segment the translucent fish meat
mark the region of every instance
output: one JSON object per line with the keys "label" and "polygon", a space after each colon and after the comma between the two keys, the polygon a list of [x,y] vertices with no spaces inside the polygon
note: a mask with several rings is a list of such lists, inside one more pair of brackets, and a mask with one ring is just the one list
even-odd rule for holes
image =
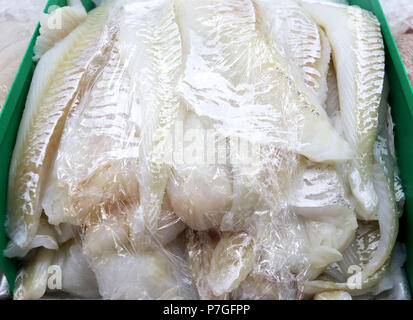
{"label": "translucent fish meat", "polygon": [[[214,120],[214,126],[221,134],[243,138],[256,143],[271,143],[281,148],[299,153],[315,161],[342,162],[352,157],[352,152],[348,144],[339,136],[330,123],[322,106],[316,105],[296,83],[286,66],[279,61],[273,47],[269,45],[266,36],[258,30],[256,15],[252,1],[204,1],[180,1],[177,7],[180,27],[182,31],[185,65],[184,75],[179,89],[189,108],[197,114]],[[218,43],[211,48],[209,42]]]}
{"label": "translucent fish meat", "polygon": [[43,248],[39,248],[34,258],[26,263],[17,275],[13,298],[16,300],[38,300],[47,292],[48,268],[52,263],[55,253],[54,251]]}
{"label": "translucent fish meat", "polygon": [[[207,164],[204,158],[205,153],[204,142],[204,138],[205,134],[213,132],[209,119],[202,119],[192,113],[188,113],[184,119],[183,130],[183,150],[182,164],[178,158],[174,163],[172,174],[167,186],[167,193],[174,211],[190,228],[201,231],[219,227],[221,223],[222,217],[226,212],[230,210],[232,203],[232,186],[230,174],[230,169],[227,165]],[[214,158],[215,160],[215,151],[212,150]],[[194,155],[191,153],[198,153],[198,156]]]}
{"label": "translucent fish meat", "polygon": [[37,231],[41,212],[40,197],[48,170],[57,147],[69,109],[79,97],[83,81],[90,76],[88,68],[97,52],[100,44],[100,38],[103,32],[108,12],[110,6],[98,7],[91,13],[86,21],[72,32],[67,38],[45,54],[38,64],[34,74],[32,83],[27,100],[10,166],[8,193],[8,217],[7,228],[9,237],[20,247],[25,247],[31,242]]}
{"label": "translucent fish meat", "polygon": [[59,267],[61,271],[61,288],[57,291],[62,291],[76,297],[87,298],[98,298],[99,294],[95,275],[91,269],[85,255],[82,253],[82,245],[77,241],[72,240],[72,241],[67,242],[57,251],[52,264],[55,267]]}
{"label": "translucent fish meat", "polygon": [[[140,207],[136,217],[138,222],[143,214],[146,227],[150,232],[154,232],[158,229],[159,217],[164,200],[165,190],[170,177],[171,162],[167,158],[172,152],[172,145],[169,139],[172,135],[172,129],[181,109],[181,104],[175,89],[181,72],[182,52],[181,34],[178,26],[173,1],[157,1],[153,0],[142,2],[126,2],[122,9],[124,13],[123,21],[120,26],[121,53],[129,57],[130,63],[127,67],[133,81],[139,94],[141,104],[145,106],[142,118],[144,124],[141,131],[141,141],[139,150],[140,164]],[[143,67],[141,73],[136,71]]]}
{"label": "translucent fish meat", "polygon": [[38,61],[44,53],[54,46],[55,44],[63,39],[79,25],[85,21],[87,17],[87,13],[80,0],[69,0],[68,2],[69,6],[61,7],[56,8],[54,11],[48,14],[43,14],[40,20],[40,35],[38,38],[34,47],[34,55],[33,60]]}
{"label": "translucent fish meat", "polygon": [[68,116],[54,163],[49,176],[42,199],[42,205],[51,224],[70,223],[76,225],[88,223],[99,218],[102,210],[110,213],[110,208],[121,202],[130,206],[139,205],[139,183],[138,179],[139,171],[138,152],[141,124],[141,110],[131,88],[131,83],[121,59],[118,51],[116,35],[111,35],[107,39],[110,43],[105,56],[105,63],[94,82],[83,88],[83,96],[77,106],[71,110]]}
{"label": "translucent fish meat", "polygon": [[341,115],[345,135],[356,155],[352,162],[352,167],[349,178],[352,191],[357,201],[357,212],[360,218],[367,220],[377,219],[378,198],[374,189],[372,176],[373,148],[377,133],[378,115],[384,79],[384,46],[379,22],[375,16],[361,8],[334,4],[309,3],[303,2],[304,7],[309,11],[312,16],[325,30],[331,42],[335,67],[337,72]]}
{"label": "translucent fish meat", "polygon": [[12,242],[10,242],[4,252],[5,257],[13,258],[17,257],[22,258],[26,256],[31,250],[35,248],[42,247],[52,250],[57,250],[59,246],[58,237],[57,233],[53,226],[49,225],[45,216],[42,216],[40,220],[38,229],[36,234],[34,238],[31,243],[27,247],[21,248]]}
{"label": "translucent fish meat", "polygon": [[303,81],[311,94],[317,97],[321,105],[324,105],[327,93],[327,85],[326,80],[329,67],[331,51],[329,41],[323,32],[312,19],[310,15],[300,6],[296,0],[268,1],[270,0],[253,0],[256,10],[259,24],[263,31],[273,43],[274,47],[283,58],[289,65],[292,73],[296,75],[295,77],[296,81]]}

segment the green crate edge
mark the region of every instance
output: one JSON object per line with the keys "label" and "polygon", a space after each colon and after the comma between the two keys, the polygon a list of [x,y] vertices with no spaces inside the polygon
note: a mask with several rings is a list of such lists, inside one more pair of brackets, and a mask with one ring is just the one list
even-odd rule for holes
{"label": "green crate edge", "polygon": [[[390,102],[395,124],[395,138],[397,154],[404,188],[406,195],[406,205],[401,232],[405,239],[407,246],[407,272],[411,288],[413,285],[413,233],[409,232],[413,227],[413,167],[409,163],[413,156],[413,148],[409,148],[413,143],[413,90],[410,83],[395,42],[381,7],[379,0],[349,0],[350,4],[359,6],[374,13],[380,21],[383,35],[386,46],[386,53],[387,73],[390,81]],[[37,26],[16,76],[5,104],[0,113],[0,179],[3,183],[4,188],[0,190],[0,249],[2,253],[7,243],[7,238],[4,226],[6,214],[7,185],[9,164],[18,128],[34,69],[34,64],[32,60],[34,43],[39,33],[39,26]],[[0,257],[0,267],[8,280],[11,292],[13,292],[18,265],[15,261],[4,257],[1,252]],[[66,0],[49,0],[44,11],[47,12],[48,8],[53,5],[62,6],[66,5]],[[91,10],[94,6],[92,0],[82,0],[87,10]]]}
{"label": "green crate edge", "polygon": [[[29,44],[8,95],[2,110],[0,112],[0,179],[2,187],[0,191],[0,267],[8,281],[11,293],[13,292],[15,279],[17,275],[18,263],[3,256],[3,251],[7,244],[7,240],[6,231],[4,227],[6,218],[7,187],[9,164],[13,149],[21,117],[24,109],[26,97],[29,89],[35,66],[32,60],[34,44],[39,33],[40,24],[38,24]],[[49,0],[44,10],[46,13],[51,6],[63,6],[67,5],[67,0]],[[93,0],[81,0],[88,12],[94,8]]]}

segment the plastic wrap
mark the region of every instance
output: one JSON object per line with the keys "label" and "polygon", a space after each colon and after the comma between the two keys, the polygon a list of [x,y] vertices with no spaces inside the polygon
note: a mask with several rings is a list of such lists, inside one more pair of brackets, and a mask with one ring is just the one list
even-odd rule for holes
{"label": "plastic wrap", "polygon": [[[385,102],[380,103],[384,77],[384,53],[377,21],[361,9],[324,3],[302,5],[294,0],[120,0],[116,1],[97,1],[102,5],[85,15],[78,2],[58,11],[70,22],[66,29],[56,33],[45,27],[40,29],[35,60],[39,58],[20,128],[10,171],[8,232],[11,240],[6,253],[23,259],[14,295],[15,299],[34,299],[60,292],[83,298],[124,299],[303,299],[343,299],[363,294],[384,276],[397,232],[398,208],[402,207],[403,193],[397,179],[391,135],[391,119]],[[355,19],[354,30],[347,27],[341,30],[348,46],[338,46],[335,29],[314,14],[313,6],[321,6],[344,21]],[[348,267],[353,264],[362,268],[362,290],[347,287]],[[370,28],[368,34],[375,47],[367,50],[356,34],[365,27]],[[50,288],[49,270],[61,272],[61,285]],[[379,205],[363,208],[360,194],[378,198]],[[363,183],[354,187],[354,171],[364,178]],[[363,99],[366,89],[369,93],[369,104]],[[354,82],[365,90],[353,89]],[[354,72],[347,77],[345,67]]]}
{"label": "plastic wrap", "polygon": [[11,2],[6,0],[0,0],[0,28],[2,31],[0,38],[0,111],[3,106],[19,66],[31,37],[34,31],[42,10],[47,2],[46,0],[24,0]]}

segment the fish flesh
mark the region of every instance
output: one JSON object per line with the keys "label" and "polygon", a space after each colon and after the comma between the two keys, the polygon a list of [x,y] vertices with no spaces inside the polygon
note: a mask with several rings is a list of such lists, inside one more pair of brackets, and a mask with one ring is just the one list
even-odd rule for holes
{"label": "fish flesh", "polygon": [[317,97],[320,105],[324,105],[327,97],[327,74],[329,67],[331,52],[329,41],[324,33],[312,19],[310,15],[300,6],[296,0],[284,0],[280,1],[260,0],[254,0],[254,2],[260,27],[272,43],[274,47],[291,69],[291,73],[295,75],[295,80],[304,82],[305,86],[311,92],[307,93]]}
{"label": "fish flesh", "polygon": [[189,230],[187,234],[187,247],[189,262],[196,286],[201,299],[226,299],[231,292],[239,286],[247,277],[252,270],[255,258],[254,239],[245,232],[233,233],[217,233],[213,231],[207,232],[197,232]]}
{"label": "fish flesh", "polygon": [[15,244],[21,247],[27,246],[33,239],[37,231],[42,210],[40,203],[40,195],[43,189],[44,181],[51,163],[59,141],[69,109],[76,101],[85,78],[90,76],[88,68],[99,47],[109,9],[109,5],[98,8],[90,13],[87,20],[70,34],[67,38],[45,54],[38,64],[34,74],[32,83],[28,96],[10,166],[8,192],[8,216],[7,227],[8,235]]}
{"label": "fish flesh", "polygon": [[389,266],[389,258],[395,244],[398,230],[398,218],[396,202],[394,194],[394,173],[393,168],[395,163],[390,154],[387,143],[383,136],[379,136],[375,146],[375,162],[373,166],[373,178],[375,189],[379,196],[378,219],[378,224],[376,221],[364,222],[357,230],[356,236],[353,242],[343,253],[343,260],[338,263],[340,269],[345,279],[352,279],[350,270],[351,266],[359,266],[360,270],[360,283],[356,286],[350,288],[347,282],[343,283],[319,280],[309,281],[305,284],[305,292],[310,293],[315,293],[325,291],[343,290],[348,292],[355,296],[363,295],[380,281],[386,273]]}
{"label": "fish flesh", "polygon": [[355,212],[344,183],[337,172],[333,167],[326,165],[312,165],[307,168],[303,175],[301,184],[295,189],[290,197],[289,203],[293,209],[303,220],[308,239],[308,249],[310,253],[311,261],[311,268],[309,278],[315,278],[329,265],[335,262],[343,260],[342,253],[350,244],[353,240],[358,226]]}
{"label": "fish flesh", "polygon": [[62,40],[78,26],[85,21],[87,17],[87,13],[80,0],[68,0],[68,6],[58,7],[53,11],[46,14],[43,13],[40,19],[40,34],[36,41],[34,48],[34,55],[33,60],[37,63],[43,54],[51,48],[58,42]]}
{"label": "fish flesh", "polygon": [[317,22],[324,28],[330,40],[332,48],[334,63],[337,73],[340,102],[341,117],[346,138],[355,152],[355,156],[351,162],[351,167],[349,178],[352,192],[357,201],[357,212],[360,218],[366,220],[377,219],[378,198],[374,188],[372,176],[373,152],[374,143],[377,136],[378,116],[384,80],[384,46],[379,22],[373,14],[357,7],[353,7],[336,4],[318,3],[307,3],[303,1],[303,5]]}
{"label": "fish flesh", "polygon": [[344,291],[333,291],[329,292],[323,292],[315,295],[313,299],[314,300],[352,300],[352,298],[350,294],[348,292]]}
{"label": "fish flesh", "polygon": [[215,296],[220,296],[237,288],[240,283],[245,280],[253,268],[255,259],[254,239],[245,232],[235,233],[236,234],[226,233],[222,234],[221,238],[217,244],[212,254],[208,274],[206,275],[208,284]]}
{"label": "fish flesh", "polygon": [[182,49],[181,36],[174,7],[174,1],[161,1],[152,0],[142,2],[126,1],[122,7],[122,21],[119,28],[120,32],[121,53],[128,57],[130,62],[126,67],[136,88],[139,93],[140,103],[144,106],[142,118],[141,139],[139,150],[140,168],[139,173],[140,191],[140,206],[136,214],[136,230],[132,230],[133,233],[141,233],[140,220],[144,216],[145,226],[149,233],[154,233],[158,228],[160,214],[171,172],[171,164],[168,157],[172,152],[172,147],[170,139],[175,122],[181,109],[181,103],[175,90],[181,73],[182,57]]}
{"label": "fish flesh", "polygon": [[57,291],[62,291],[75,297],[86,298],[96,298],[100,297],[98,290],[96,278],[88,263],[86,256],[82,253],[82,244],[77,240],[72,240],[67,242],[62,246],[59,249],[56,253],[52,263],[53,267],[59,267],[61,271],[61,288]]}
{"label": "fish flesh", "polygon": [[[343,162],[350,159],[353,153],[345,140],[339,136],[330,123],[324,109],[309,97],[304,89],[297,85],[292,75],[288,73],[287,67],[280,62],[273,47],[268,44],[268,36],[259,31],[256,13],[252,1],[223,1],[205,0],[196,2],[180,0],[177,6],[180,27],[182,34],[185,66],[184,75],[179,88],[180,94],[190,109],[199,116],[207,117],[214,121],[214,127],[223,135],[239,137],[255,143],[267,144],[271,143],[285,150],[299,153],[317,162]],[[216,43],[212,48],[210,43]]]}
{"label": "fish flesh", "polygon": [[[173,210],[190,228],[201,231],[220,227],[222,216],[231,209],[232,201],[232,184],[230,174],[230,168],[225,164],[208,164],[204,158],[206,151],[204,147],[204,139],[207,134],[213,135],[214,131],[211,125],[209,119],[202,119],[189,111],[183,121],[183,140],[182,144],[183,148],[183,155],[181,160],[174,161],[171,177],[166,188]],[[213,162],[217,161],[215,148],[211,148],[214,158]],[[224,139],[224,151],[226,151],[226,144]]]}
{"label": "fish flesh", "polygon": [[78,104],[69,113],[60,142],[55,161],[51,169],[42,200],[42,206],[51,224],[69,223],[75,225],[88,224],[99,218],[102,211],[109,213],[112,207],[121,202],[131,206],[139,204],[139,182],[138,147],[140,139],[141,120],[140,107],[133,92],[130,79],[121,60],[118,47],[118,42],[115,35],[109,35],[110,47],[105,57],[105,63],[96,79],[86,85],[83,89],[83,94]]}
{"label": "fish flesh", "polygon": [[35,256],[31,260],[26,262],[18,274],[15,283],[15,288],[13,294],[13,300],[38,300],[46,293],[48,278],[48,269],[52,263],[55,253],[55,251],[40,247],[36,252]]}
{"label": "fish flesh", "polygon": [[48,224],[47,219],[43,214],[40,220],[38,229],[36,235],[28,247],[21,248],[12,242],[9,242],[8,245],[4,251],[4,256],[11,258],[24,258],[31,250],[39,247],[43,247],[50,250],[57,250],[59,247],[58,236],[56,231],[52,226]]}
{"label": "fish flesh", "polygon": [[189,270],[183,254],[182,246],[179,239],[163,248],[155,248],[147,250],[136,250],[126,244],[125,250],[122,254],[110,250],[102,252],[100,256],[90,257],[89,261],[96,276],[100,294],[103,299],[147,300],[170,299],[194,299],[195,295],[189,275]]}

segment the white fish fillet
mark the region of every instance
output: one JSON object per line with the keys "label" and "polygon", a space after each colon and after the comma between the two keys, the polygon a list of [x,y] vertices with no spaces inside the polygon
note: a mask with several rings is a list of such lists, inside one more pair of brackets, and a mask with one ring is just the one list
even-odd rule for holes
{"label": "white fish fillet", "polygon": [[347,292],[343,291],[332,291],[330,292],[323,292],[315,295],[313,299],[314,300],[352,300],[352,296]]}
{"label": "white fish fillet", "polygon": [[358,203],[357,212],[360,218],[367,220],[376,219],[377,215],[378,198],[374,189],[372,177],[373,147],[377,135],[378,115],[384,79],[384,46],[378,20],[370,13],[359,8],[333,4],[303,3],[304,6],[318,23],[324,28],[331,42],[335,67],[337,71],[338,85],[340,97],[340,104],[343,126],[346,137],[356,154],[352,162],[352,168],[349,179],[352,191]]}
{"label": "white fish fillet", "polygon": [[79,25],[85,21],[87,17],[87,13],[80,0],[69,0],[69,6],[56,8],[53,12],[46,14],[43,13],[40,19],[40,34],[36,41],[34,48],[34,55],[33,60],[38,61],[44,53],[54,46],[55,44],[63,39]]}
{"label": "white fish fillet", "polygon": [[40,205],[40,197],[46,176],[58,144],[69,109],[75,101],[83,82],[88,74],[88,67],[99,46],[109,8],[105,6],[91,12],[86,22],[73,31],[70,35],[43,56],[36,68],[27,100],[10,166],[8,193],[8,220],[7,225],[9,237],[20,247],[28,246],[36,234],[42,209]]}
{"label": "white fish fillet", "polygon": [[378,215],[379,223],[373,222],[365,223],[363,228],[358,229],[355,241],[343,253],[343,260],[339,264],[345,279],[353,274],[348,274],[350,267],[355,265],[360,267],[361,272],[359,276],[360,281],[359,285],[352,288],[345,283],[317,280],[305,283],[305,291],[308,293],[316,293],[326,291],[342,290],[347,291],[354,296],[365,294],[369,289],[379,282],[386,272],[389,263],[389,259],[396,240],[398,228],[398,219],[393,189],[394,183],[391,166],[388,164],[390,153],[385,149],[381,149],[382,155],[377,157],[381,165],[376,162],[373,166],[373,175],[375,188],[379,196],[379,204]]}
{"label": "white fish fillet", "polygon": [[310,15],[298,4],[296,0],[281,0],[276,1],[268,0],[254,0],[260,27],[283,58],[289,65],[296,81],[303,81],[311,94],[318,98],[320,105],[324,105],[327,93],[327,86],[326,79],[330,61],[331,50],[329,42],[324,33],[312,19]]}
{"label": "white fish fillet", "polygon": [[189,271],[186,262],[183,258],[183,254],[176,242],[164,248],[158,248],[143,251],[130,249],[122,254],[108,252],[97,259],[91,259],[90,263],[96,275],[98,285],[100,294],[104,299],[147,300],[180,299],[194,299],[195,295],[191,287],[191,281],[188,274]]}
{"label": "white fish fillet", "polygon": [[[232,184],[230,174],[230,168],[224,164],[207,164],[205,158],[204,138],[207,133],[212,134],[213,130],[210,124],[210,120],[201,118],[192,113],[188,113],[183,123],[183,157],[174,162],[172,174],[167,186],[167,193],[174,211],[190,228],[201,231],[219,227],[224,214],[231,209],[232,201]],[[215,150],[209,150],[213,152],[215,156]],[[195,153],[194,157],[191,153]]]}
{"label": "white fish fillet", "polygon": [[335,262],[342,260],[342,253],[350,244],[353,241],[358,224],[354,208],[349,198],[344,184],[335,169],[329,166],[317,165],[312,165],[304,172],[302,183],[293,192],[290,199],[290,204],[296,213],[302,217],[308,239],[308,246],[311,258],[311,267],[309,278],[314,278],[320,274],[327,266]]}
{"label": "white fish fillet", "polygon": [[208,284],[215,296],[220,296],[230,292],[239,286],[240,283],[245,280],[254,267],[255,256],[254,239],[245,232],[232,234],[224,233],[221,237],[215,248],[211,258],[207,280]]}
{"label": "white fish fillet", "polygon": [[83,88],[83,94],[78,105],[69,113],[61,139],[56,158],[49,177],[42,200],[42,205],[51,224],[69,223],[78,225],[84,223],[89,223],[97,218],[104,211],[109,214],[112,207],[121,202],[125,204],[134,205],[139,204],[139,185],[138,176],[139,166],[138,162],[141,121],[141,109],[136,100],[130,80],[126,72],[118,51],[116,38],[108,38],[112,43],[109,51],[105,56],[105,64],[96,79]]}
{"label": "white fish fillet", "polygon": [[348,144],[339,136],[330,123],[322,107],[313,104],[302,89],[297,86],[292,75],[287,73],[287,67],[281,64],[273,47],[269,45],[265,36],[258,30],[256,14],[252,2],[247,0],[237,1],[231,0],[219,1],[215,0],[187,1],[182,0],[177,7],[180,27],[182,32],[185,64],[184,76],[179,89],[188,106],[197,114],[214,120],[216,129],[224,135],[237,136],[258,143],[271,143],[281,148],[300,153],[315,161],[340,162],[350,159],[353,154]]}
{"label": "white fish fillet", "polygon": [[24,265],[17,276],[13,297],[16,300],[38,300],[46,293],[48,277],[48,269],[52,263],[56,251],[46,249],[41,246],[36,253],[35,257]]}
{"label": "white fish fillet", "polygon": [[172,151],[172,145],[169,139],[172,135],[172,129],[177,118],[181,105],[176,90],[178,78],[181,73],[182,57],[182,47],[180,31],[177,24],[173,1],[165,1],[150,0],[140,2],[126,1],[122,9],[123,15],[120,30],[121,53],[130,59],[128,70],[139,94],[140,102],[144,107],[142,119],[141,141],[139,154],[140,160],[140,207],[136,216],[138,226],[140,226],[140,217],[144,216],[147,229],[151,232],[158,230],[159,216],[164,198],[166,186],[170,176],[170,162],[168,158]]}
{"label": "white fish fillet", "polygon": [[245,232],[233,233],[218,233],[214,231],[204,232],[195,232],[190,229],[187,233],[187,249],[192,275],[200,297],[202,299],[224,299],[245,280],[253,268],[255,255],[254,239]]}
{"label": "white fish fillet", "polygon": [[71,241],[67,242],[57,251],[52,264],[54,267],[57,266],[61,269],[61,291],[68,293],[75,297],[90,298],[98,298],[99,294],[95,275],[91,269],[85,256],[82,251],[82,247],[79,241]]}
{"label": "white fish fillet", "polygon": [[56,231],[53,226],[49,225],[45,216],[42,216],[40,220],[39,226],[36,235],[28,247],[21,248],[12,242],[9,242],[8,246],[4,251],[4,256],[11,258],[19,257],[20,258],[24,258],[33,248],[43,247],[50,250],[57,250],[59,247],[58,236]]}

